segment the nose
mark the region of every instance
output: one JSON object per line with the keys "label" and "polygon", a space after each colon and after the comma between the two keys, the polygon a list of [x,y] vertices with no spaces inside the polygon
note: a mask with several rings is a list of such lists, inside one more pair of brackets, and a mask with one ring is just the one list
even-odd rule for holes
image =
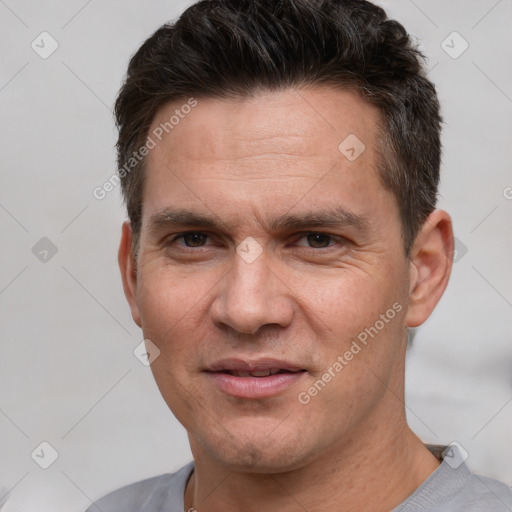
{"label": "nose", "polygon": [[267,257],[264,252],[257,260],[249,263],[235,253],[233,267],[219,284],[219,292],[212,303],[210,312],[213,323],[218,327],[223,328],[227,326],[239,333],[248,334],[256,334],[263,326],[284,327],[290,326],[293,316],[293,299],[291,291],[275,270],[271,269],[268,265]]}

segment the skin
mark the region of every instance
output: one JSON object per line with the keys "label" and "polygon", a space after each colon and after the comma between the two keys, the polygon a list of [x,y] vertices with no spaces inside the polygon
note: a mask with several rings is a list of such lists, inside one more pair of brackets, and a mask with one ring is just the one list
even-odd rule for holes
{"label": "skin", "polygon": [[[125,292],[135,321],[161,352],[151,366],[160,391],[172,411],[187,430],[196,466],[185,493],[185,507],[210,512],[230,510],[291,512],[301,510],[390,511],[412,493],[440,465],[406,424],[404,404],[404,371],[407,327],[421,326],[435,307],[448,282],[454,245],[449,214],[438,209],[427,218],[409,257],[405,257],[397,201],[382,185],[376,170],[377,110],[352,92],[322,87],[259,93],[244,99],[198,99],[198,105],[148,154],[143,202],[143,219],[137,260],[131,252],[132,233],[129,222],[123,225],[119,259]],[[234,398],[220,391],[203,370],[210,363],[229,356],[251,361],[260,357],[284,358],[307,370],[297,383],[277,396],[257,400]],[[309,389],[350,347],[357,335],[374,324],[396,303],[403,307],[306,406],[298,401],[298,394]],[[270,220],[286,215],[302,216],[339,207],[363,220],[360,224],[290,226],[275,229]],[[214,217],[218,226],[155,224],[151,221],[167,207]],[[355,134],[365,145],[365,151],[352,163],[337,148],[348,134]],[[249,264],[235,250],[249,236],[262,247],[262,255]],[[182,103],[170,103],[159,109],[150,130],[167,120]],[[175,238],[186,230],[200,232],[198,236]],[[307,237],[312,232],[324,235]]]}

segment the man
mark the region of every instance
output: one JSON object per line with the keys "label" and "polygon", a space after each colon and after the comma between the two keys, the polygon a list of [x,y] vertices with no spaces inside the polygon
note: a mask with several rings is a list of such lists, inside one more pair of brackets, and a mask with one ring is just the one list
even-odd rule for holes
{"label": "man", "polygon": [[383,10],[363,0],[209,0],[192,5],[174,25],[165,25],[146,41],[132,59],[117,104],[119,173],[130,222],[123,225],[119,259],[125,292],[135,322],[142,328],[154,377],[167,404],[188,432],[194,461],[173,475],[164,475],[130,485],[103,498],[96,504],[101,511],[367,511],[455,511],[512,510],[512,493],[503,483],[471,474],[456,447],[426,447],[407,426],[404,407],[404,368],[408,329],[421,325],[430,315],[444,291],[450,275],[453,238],[449,214],[435,208],[440,162],[440,114],[435,88],[424,75],[420,57],[400,23],[387,19]]}

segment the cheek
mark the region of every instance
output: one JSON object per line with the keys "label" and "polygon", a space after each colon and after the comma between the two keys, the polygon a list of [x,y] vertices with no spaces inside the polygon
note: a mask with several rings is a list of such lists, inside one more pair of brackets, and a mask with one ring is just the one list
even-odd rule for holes
{"label": "cheek", "polygon": [[302,399],[311,401],[307,406],[310,413],[321,418],[326,429],[336,429],[339,425],[357,422],[360,415],[373,409],[385,393],[389,382],[396,369],[397,362],[402,358],[404,331],[403,325],[405,309],[396,290],[383,288],[371,280],[359,282],[359,286],[351,292],[345,287],[333,286],[317,297],[318,301],[317,316],[310,323],[316,322],[316,339],[318,352],[321,356],[315,373],[302,391]]}
{"label": "cheek", "polygon": [[327,403],[338,404],[334,409],[347,412],[361,400],[373,401],[383,393],[382,381],[386,382],[394,370],[396,361],[400,360],[405,330],[403,326],[405,309],[403,292],[400,287],[395,286],[397,276],[389,269],[388,273],[370,275],[358,272],[341,274],[339,279],[326,281],[321,287],[305,287],[302,292],[304,300],[310,305],[308,322],[315,335],[315,341],[318,358],[311,384],[317,379],[329,383],[314,407]]}
{"label": "cheek", "polygon": [[151,371],[165,401],[183,425],[193,427],[197,399],[201,394],[195,387],[194,373],[197,372],[197,360],[193,355],[201,352],[200,341],[207,338],[206,333],[200,332],[198,319],[206,313],[202,310],[204,294],[198,282],[197,288],[195,281],[177,277],[175,272],[161,268],[153,272],[147,271],[141,281],[137,299],[142,320],[143,338],[149,339],[157,346],[160,352],[157,358],[151,363]]}
{"label": "cheek", "polygon": [[[403,307],[404,293],[400,288],[393,285],[398,279],[389,273],[369,274],[361,271],[343,270],[335,277],[329,277],[313,282],[302,278],[299,302],[304,303],[304,310],[308,312],[311,322],[317,324],[317,328],[326,333],[328,337],[336,336],[340,342],[349,340],[355,337],[362,331],[378,322],[378,327],[382,330],[382,321],[386,322],[386,328],[397,317],[398,309],[405,309],[398,307],[393,308],[393,304],[398,301]],[[386,317],[381,320],[381,315]]]}
{"label": "cheek", "polygon": [[171,330],[183,323],[188,323],[202,308],[208,291],[212,286],[209,282],[206,274],[202,273],[203,279],[199,279],[191,273],[178,272],[173,268],[155,261],[154,265],[147,264],[138,279],[137,301],[142,319],[143,325],[160,333]]}
{"label": "cheek", "polygon": [[190,287],[185,280],[171,276],[163,269],[153,272],[147,271],[139,281],[140,286],[137,292],[137,301],[141,317],[143,334],[145,339],[150,339],[160,350],[159,358],[151,365],[152,370],[159,385],[162,381],[177,377],[183,367],[182,360],[186,359],[184,353],[187,347],[190,351],[190,333],[195,331],[190,325],[191,318],[200,306],[196,298],[190,292]]}

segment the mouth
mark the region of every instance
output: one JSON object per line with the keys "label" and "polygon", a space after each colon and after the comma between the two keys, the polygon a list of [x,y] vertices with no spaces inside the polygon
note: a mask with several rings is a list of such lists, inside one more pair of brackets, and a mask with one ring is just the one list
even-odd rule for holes
{"label": "mouth", "polygon": [[213,364],[206,369],[206,374],[212,381],[215,387],[227,395],[238,398],[253,399],[269,398],[283,393],[303,378],[307,370],[289,362],[272,359],[262,359],[251,361],[246,361],[239,359],[226,359]]}
{"label": "mouth", "polygon": [[255,377],[260,378],[267,377],[273,375],[291,373],[297,373],[307,371],[302,369],[300,370],[290,370],[275,368],[270,369],[250,371],[227,370],[221,371],[217,373],[224,373],[228,375],[232,375],[238,377]]}

